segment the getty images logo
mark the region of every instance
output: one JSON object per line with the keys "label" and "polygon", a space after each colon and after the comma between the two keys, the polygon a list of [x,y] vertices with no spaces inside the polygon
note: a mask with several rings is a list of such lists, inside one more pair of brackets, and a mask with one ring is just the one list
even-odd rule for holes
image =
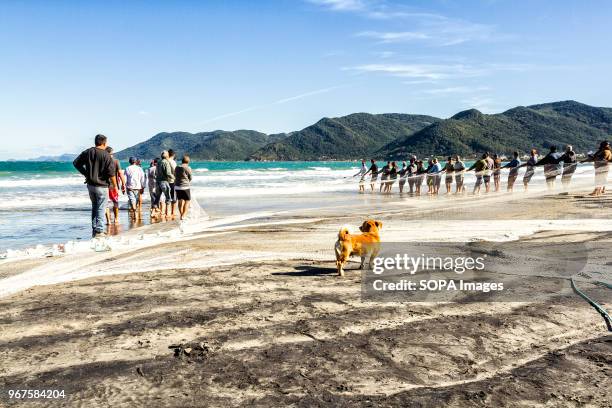
{"label": "getty images logo", "polygon": [[453,271],[458,274],[462,274],[466,271],[482,271],[485,267],[484,262],[487,254],[481,257],[458,256],[454,257],[448,256],[444,257],[438,256],[426,256],[424,253],[416,257],[405,254],[396,254],[395,256],[387,257],[378,257],[374,259],[372,272],[378,276],[386,271],[405,271],[412,275],[420,271],[430,271],[434,270],[443,271]]}

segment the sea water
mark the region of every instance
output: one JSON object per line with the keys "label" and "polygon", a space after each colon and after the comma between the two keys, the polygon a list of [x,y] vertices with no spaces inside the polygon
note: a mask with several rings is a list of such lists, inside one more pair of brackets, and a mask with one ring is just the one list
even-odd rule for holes
{"label": "sea water", "polygon": [[[209,215],[214,217],[266,210],[283,210],[317,205],[321,195],[330,192],[348,193],[355,190],[356,180],[350,177],[358,171],[358,163],[354,162],[193,162],[189,165],[193,169],[192,196]],[[90,203],[83,177],[74,168],[70,162],[43,162],[15,161],[11,162],[0,162],[0,253],[7,249],[18,249],[43,244],[61,243],[71,240],[88,240],[91,234]],[[121,222],[118,230],[130,228],[127,213],[127,197],[120,194]],[[143,222],[148,224],[149,193],[145,188]],[[144,163],[145,173],[149,165]],[[122,162],[123,169],[129,164]]]}
{"label": "sea water", "polygon": [[[288,211],[299,215],[300,210],[334,207],[361,202],[375,209],[380,207],[380,203],[399,199],[396,184],[393,196],[387,197],[377,194],[357,194],[358,178],[351,177],[359,170],[359,162],[193,162],[189,165],[193,168],[192,196],[208,215],[214,218],[240,216],[248,220],[248,214],[275,211]],[[90,203],[83,177],[75,170],[70,162],[45,162],[15,161],[11,162],[0,162],[0,256],[8,250],[31,248],[37,246],[89,240],[91,236]],[[149,193],[145,190],[143,201],[143,223],[138,225],[130,224],[127,215],[127,196],[120,195],[120,225],[112,229],[112,234],[148,223]],[[575,178],[592,178],[592,163],[578,167]],[[538,169],[531,183],[544,185],[542,169]],[[473,173],[466,173],[466,190],[471,191],[473,183]],[[518,191],[522,190],[522,169],[515,187]],[[502,189],[505,189],[507,170],[502,176]],[[149,164],[144,164],[142,169],[147,170]],[[385,164],[378,162],[380,168]],[[122,163],[123,169],[128,163]]]}

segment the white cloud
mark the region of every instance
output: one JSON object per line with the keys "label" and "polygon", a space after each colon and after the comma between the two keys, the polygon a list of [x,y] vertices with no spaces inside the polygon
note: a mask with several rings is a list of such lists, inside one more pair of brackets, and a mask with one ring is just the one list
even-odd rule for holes
{"label": "white cloud", "polygon": [[395,43],[419,41],[434,46],[451,46],[467,42],[478,41],[482,42],[495,41],[511,37],[498,34],[493,26],[473,23],[461,20],[442,19],[434,21],[426,19],[416,24],[415,30],[407,31],[364,31],[354,34],[358,37],[364,37],[373,39],[382,43]]}
{"label": "white cloud", "polygon": [[138,115],[143,116],[149,116],[151,115],[150,112],[144,110],[140,110],[139,112],[138,110]]}
{"label": "white cloud", "polygon": [[424,90],[423,93],[434,95],[461,94],[479,92],[491,90],[489,87],[481,86],[476,87],[460,86],[454,87],[438,88],[428,89]]}
{"label": "white cloud", "polygon": [[481,69],[459,64],[452,65],[430,64],[368,64],[344,68],[342,69],[365,73],[378,73],[385,74],[397,77],[408,78],[412,78],[420,80],[438,80],[462,77],[472,77],[484,74],[484,71]]}
{"label": "white cloud", "polygon": [[476,41],[485,42],[505,40],[514,37],[509,35],[497,32],[496,27],[492,25],[476,23],[461,19],[451,18],[434,13],[419,11],[389,2],[378,0],[308,0],[309,2],[337,12],[350,12],[370,19],[387,20],[397,19],[410,20],[411,31],[390,31],[386,32],[370,31],[359,32],[355,35],[359,36],[368,37],[384,43],[414,41],[422,41],[434,46],[449,46]]}
{"label": "white cloud", "polygon": [[310,3],[316,4],[328,8],[332,10],[343,11],[358,11],[367,9],[368,4],[361,0],[309,0]]}
{"label": "white cloud", "polygon": [[384,43],[402,42],[406,41],[419,40],[425,40],[430,38],[429,35],[421,32],[403,31],[405,32],[387,32],[367,31],[356,33],[356,37],[363,37],[372,38]]}

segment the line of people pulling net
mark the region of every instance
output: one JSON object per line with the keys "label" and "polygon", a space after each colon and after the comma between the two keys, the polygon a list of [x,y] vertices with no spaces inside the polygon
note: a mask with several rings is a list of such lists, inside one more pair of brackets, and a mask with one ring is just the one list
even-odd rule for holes
{"label": "line of people pulling net", "polygon": [[380,169],[373,158],[368,169],[365,160],[362,160],[360,170],[352,177],[360,177],[359,192],[365,192],[366,184],[370,184],[370,190],[374,191],[380,175],[379,192],[389,194],[397,180],[400,194],[405,192],[418,196],[423,193],[423,185],[427,185],[427,194],[432,195],[439,194],[443,179],[447,193],[452,193],[452,184],[455,183],[455,194],[465,194],[465,173],[473,171],[475,176],[473,194],[480,194],[483,183],[486,193],[491,191],[491,180],[495,192],[500,191],[502,170],[508,170],[507,191],[512,192],[521,168],[525,168],[522,180],[525,192],[538,167],[543,167],[547,188],[552,189],[555,185],[556,180],[560,175],[563,188],[568,188],[579,163],[593,162],[595,174],[595,188],[591,195],[596,196],[604,194],[612,154],[609,141],[603,141],[596,152],[587,154],[583,160],[578,160],[578,156],[571,145],[566,146],[564,152],[558,152],[556,145],[551,147],[547,155],[540,157],[536,149],[532,149],[528,158],[524,163],[519,159],[519,152],[515,151],[511,160],[504,164],[501,157],[497,154],[485,153],[468,168],[459,155],[449,156],[443,165],[437,158],[426,159],[427,164],[413,156],[398,169],[396,161],[389,161]]}

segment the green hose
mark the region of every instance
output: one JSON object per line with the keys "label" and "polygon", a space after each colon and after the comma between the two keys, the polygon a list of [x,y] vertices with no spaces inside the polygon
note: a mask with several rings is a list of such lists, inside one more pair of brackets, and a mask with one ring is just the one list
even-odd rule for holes
{"label": "green hose", "polygon": [[[600,305],[591,299],[585,294],[576,287],[573,277],[570,277],[571,286],[575,293],[576,293],[590,304],[603,318],[609,331],[612,332],[612,319],[605,309]],[[606,285],[609,287],[611,285]]]}

